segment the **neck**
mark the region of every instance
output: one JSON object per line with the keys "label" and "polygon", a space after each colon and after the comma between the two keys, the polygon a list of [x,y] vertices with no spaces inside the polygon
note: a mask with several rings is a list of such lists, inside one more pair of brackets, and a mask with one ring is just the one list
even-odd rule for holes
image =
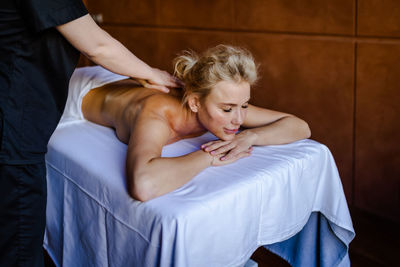
{"label": "neck", "polygon": [[180,131],[182,135],[191,137],[194,136],[198,136],[205,133],[207,130],[200,122],[198,118],[198,114],[193,112],[185,105],[186,106],[182,106],[181,114],[183,114],[182,119],[182,123],[181,121],[179,129],[180,128],[179,133]]}

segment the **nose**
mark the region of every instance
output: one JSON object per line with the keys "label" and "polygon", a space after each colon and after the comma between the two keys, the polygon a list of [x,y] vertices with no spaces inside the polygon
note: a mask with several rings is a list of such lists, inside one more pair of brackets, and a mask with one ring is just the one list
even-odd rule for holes
{"label": "nose", "polygon": [[243,124],[244,116],[244,112],[240,109],[232,113],[234,114],[232,120],[232,124],[239,126],[242,124]]}

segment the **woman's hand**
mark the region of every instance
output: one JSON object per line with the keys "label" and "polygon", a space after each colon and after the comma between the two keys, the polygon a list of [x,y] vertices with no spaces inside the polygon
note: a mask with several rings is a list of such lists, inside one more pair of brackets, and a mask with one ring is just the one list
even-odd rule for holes
{"label": "woman's hand", "polygon": [[168,72],[160,70],[156,68],[152,68],[152,76],[146,80],[141,79],[137,79],[142,86],[148,88],[152,89],[156,89],[164,92],[166,93],[170,92],[168,87],[183,87],[183,83],[180,80],[173,76],[168,73]]}
{"label": "woman's hand", "polygon": [[242,157],[247,156],[251,154],[253,142],[255,138],[254,134],[247,130],[245,130],[238,134],[237,134],[233,140],[229,141],[218,140],[209,142],[202,145],[201,147],[205,152],[209,152],[214,158],[212,165],[221,165],[225,163],[230,163]]}
{"label": "woman's hand", "polygon": [[[213,156],[213,158],[211,162],[211,166],[219,166],[226,165],[232,163],[241,158],[250,156],[253,148],[251,146],[248,150],[244,151],[241,152],[234,155],[232,155],[228,158],[224,157],[227,155],[225,154],[220,154]],[[222,158],[223,160],[220,159]]]}

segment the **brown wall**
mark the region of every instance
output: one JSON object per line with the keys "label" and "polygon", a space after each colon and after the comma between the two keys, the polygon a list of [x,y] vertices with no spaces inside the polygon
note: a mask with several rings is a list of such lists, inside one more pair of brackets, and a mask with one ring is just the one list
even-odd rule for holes
{"label": "brown wall", "polygon": [[179,51],[190,48],[199,51],[220,43],[225,43],[243,46],[252,51],[259,64],[262,78],[253,91],[253,103],[262,106],[295,114],[309,122],[313,133],[312,138],[325,144],[330,148],[336,160],[349,203],[357,207],[400,222],[400,148],[399,144],[400,84],[400,0],[304,0],[300,1],[284,0],[217,0],[187,1],[171,0],[123,0],[117,1],[87,0],[88,10],[94,15],[102,14],[102,27],[150,65],[172,71],[171,61]]}

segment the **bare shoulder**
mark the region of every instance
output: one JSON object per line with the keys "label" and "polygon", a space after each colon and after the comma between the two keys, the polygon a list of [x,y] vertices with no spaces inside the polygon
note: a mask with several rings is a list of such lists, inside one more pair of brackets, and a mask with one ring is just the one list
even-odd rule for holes
{"label": "bare shoulder", "polygon": [[152,113],[152,115],[163,119],[172,124],[171,120],[181,117],[182,106],[179,98],[175,96],[163,93],[156,93],[156,94],[149,96],[146,100],[143,106],[143,113],[147,115]]}

